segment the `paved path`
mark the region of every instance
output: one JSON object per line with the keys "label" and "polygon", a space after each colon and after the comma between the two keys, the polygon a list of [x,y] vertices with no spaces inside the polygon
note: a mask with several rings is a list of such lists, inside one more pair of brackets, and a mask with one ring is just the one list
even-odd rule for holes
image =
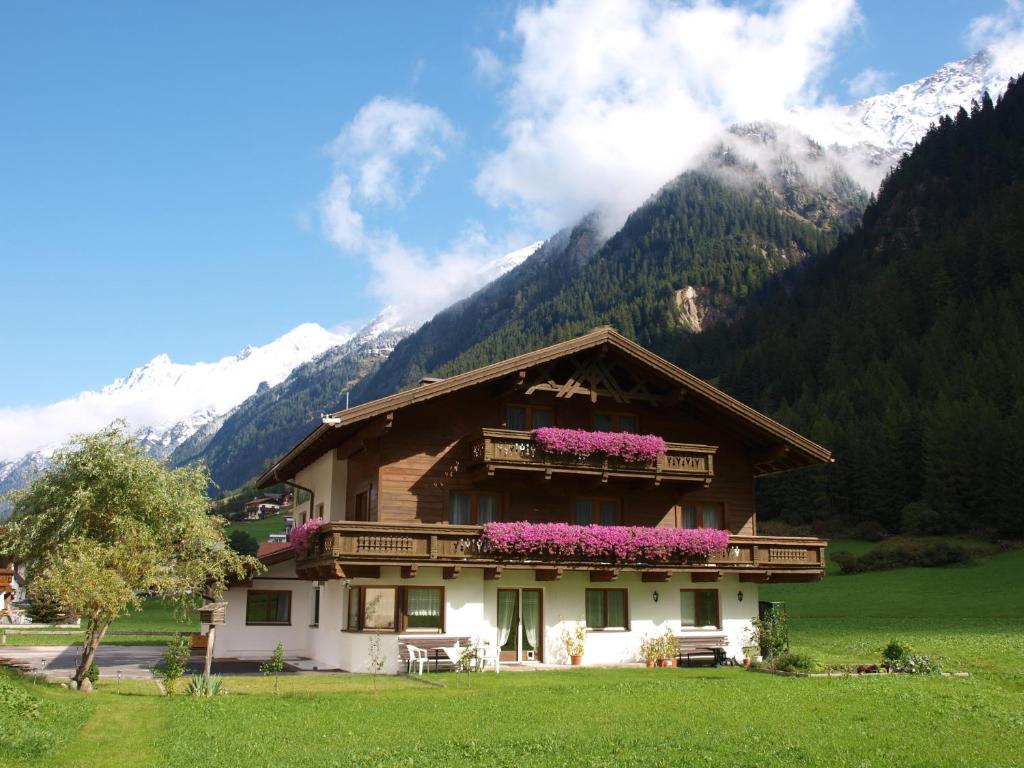
{"label": "paved path", "polygon": [[[81,646],[16,646],[0,646],[0,658],[8,658],[31,669],[33,673],[44,674],[49,680],[67,680],[73,674]],[[95,659],[103,677],[115,677],[119,671],[124,678],[152,678],[150,668],[158,661],[163,651],[161,646],[101,646],[96,653]]]}

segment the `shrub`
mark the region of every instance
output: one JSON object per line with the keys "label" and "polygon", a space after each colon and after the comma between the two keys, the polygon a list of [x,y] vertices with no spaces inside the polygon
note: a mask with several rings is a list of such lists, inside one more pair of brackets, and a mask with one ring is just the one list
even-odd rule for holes
{"label": "shrub", "polygon": [[813,671],[816,665],[812,657],[806,654],[794,653],[789,651],[785,651],[775,658],[775,668],[779,670],[790,672],[809,672]]}
{"label": "shrub", "polygon": [[752,620],[751,643],[760,647],[762,657],[774,666],[775,659],[789,649],[788,618],[783,606],[772,606],[765,612],[763,617]]}
{"label": "shrub", "polygon": [[901,524],[904,532],[919,535],[940,535],[948,533],[950,529],[948,517],[933,509],[925,501],[916,501],[906,505],[901,512]]}
{"label": "shrub", "polygon": [[910,654],[901,660],[887,663],[885,665],[890,672],[912,674],[937,674],[941,672],[941,667],[938,661],[926,655],[920,655]]}
{"label": "shrub", "polygon": [[846,574],[895,569],[907,567],[938,567],[969,563],[972,559],[972,551],[961,545],[944,541],[924,542],[902,542],[882,545],[860,556],[845,551],[833,553],[832,558],[842,573]]}
{"label": "shrub", "polygon": [[912,652],[910,646],[896,639],[892,639],[883,650],[882,657],[884,662],[899,662],[909,657]]}
{"label": "shrub", "polygon": [[176,683],[184,674],[190,654],[189,637],[184,635],[176,635],[167,645],[161,659],[162,664],[151,670],[156,678],[162,681],[166,695],[174,696]]}
{"label": "shrub", "polygon": [[858,665],[856,668],[856,672],[859,674],[872,673],[878,673],[879,669],[878,665],[872,664],[867,665]]}
{"label": "shrub", "polygon": [[260,671],[264,676],[274,674],[274,695],[278,694],[279,688],[279,677],[284,668],[284,650],[283,645],[280,641],[276,646],[274,651],[271,657],[260,665]]}
{"label": "shrub", "polygon": [[85,676],[94,687],[100,678],[100,669],[93,661],[86,672]]}
{"label": "shrub", "polygon": [[879,522],[872,520],[866,520],[856,525],[851,532],[853,538],[871,542],[879,542],[885,539],[888,535],[888,531]]}
{"label": "shrub", "polygon": [[192,675],[188,683],[186,690],[189,695],[195,697],[210,697],[226,693],[222,683],[222,679],[220,675],[212,675],[207,679],[203,675]]}
{"label": "shrub", "polygon": [[4,675],[0,675],[0,701],[6,714],[12,714],[19,718],[34,718],[39,715],[38,702],[25,688],[17,684]]}

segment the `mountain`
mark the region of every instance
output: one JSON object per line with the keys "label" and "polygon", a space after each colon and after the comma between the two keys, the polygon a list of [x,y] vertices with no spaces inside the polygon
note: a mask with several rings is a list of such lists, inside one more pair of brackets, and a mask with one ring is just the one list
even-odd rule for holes
{"label": "mountain", "polygon": [[[306,323],[264,346],[247,346],[240,352],[211,363],[179,364],[163,353],[98,391],[88,391],[40,409],[7,411],[0,427],[0,447],[8,453],[0,463],[0,492],[23,485],[71,431],[95,430],[120,417],[139,430],[141,443],[154,455],[164,459],[195,434],[209,431],[230,411],[259,388],[279,384],[297,365],[350,338],[332,333],[315,324]],[[34,443],[25,444],[25,434],[31,435]]]}
{"label": "mountain", "polygon": [[313,359],[299,365],[281,382],[272,387],[264,387],[236,407],[213,433],[197,435],[181,444],[168,458],[173,467],[200,460],[210,468],[213,481],[219,488],[227,490],[239,487],[260,473],[271,459],[289,448],[315,426],[323,413],[336,410],[344,405],[345,393],[387,359],[398,342],[413,330],[402,324],[394,308],[387,308],[345,343],[330,348]]}
{"label": "mountain", "polygon": [[1024,82],[1013,83],[996,106],[985,96],[974,110],[941,119],[887,179],[856,230],[835,249],[800,271],[787,287],[758,296],[737,321],[691,337],[673,351],[678,362],[707,377],[714,376],[724,389],[835,450],[836,465],[763,480],[759,492],[762,515],[800,524],[829,517],[845,525],[870,524],[881,530],[933,533],[963,532],[1012,538],[1024,537],[1024,396],[1024,216]]}
{"label": "mountain", "polygon": [[874,189],[885,173],[905,154],[911,151],[916,143],[941,116],[953,116],[961,107],[969,111],[973,102],[980,102],[985,92],[995,97],[1004,92],[1010,78],[1016,74],[989,52],[984,50],[965,59],[948,63],[922,79],[901,86],[890,92],[870,97],[846,106],[793,110],[791,124],[823,145],[837,150],[853,166],[859,165],[872,181],[853,171],[869,189]]}

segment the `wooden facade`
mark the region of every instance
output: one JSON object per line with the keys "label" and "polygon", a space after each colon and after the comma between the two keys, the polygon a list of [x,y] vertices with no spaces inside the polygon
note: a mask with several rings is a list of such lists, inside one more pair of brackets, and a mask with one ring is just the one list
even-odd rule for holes
{"label": "wooden facade", "polygon": [[[830,461],[830,453],[605,328],[583,337],[332,415],[261,478],[260,485],[293,480],[303,469],[328,456],[333,472],[344,472],[344,503],[333,500],[309,552],[299,553],[296,566],[300,575],[312,579],[370,576],[381,566],[441,565],[454,578],[463,567],[483,568],[495,579],[507,568],[534,569],[542,581],[563,568],[591,571],[597,580],[622,567],[642,571],[654,581],[663,573],[687,571],[709,581],[728,571],[752,581],[815,580],[824,574],[824,540],[757,536],[753,479],[760,474]],[[540,562],[500,560],[480,550],[479,497],[487,497],[487,521],[579,522],[580,501],[591,500],[609,515],[604,524],[671,527],[720,527],[730,532],[730,551],[705,563],[622,564],[588,561]],[[646,463],[546,454],[537,447],[531,428],[541,425],[590,430],[631,431],[663,437],[668,449],[655,461]],[[470,524],[452,524],[453,495],[472,509]],[[327,491],[314,488],[313,510]]]}

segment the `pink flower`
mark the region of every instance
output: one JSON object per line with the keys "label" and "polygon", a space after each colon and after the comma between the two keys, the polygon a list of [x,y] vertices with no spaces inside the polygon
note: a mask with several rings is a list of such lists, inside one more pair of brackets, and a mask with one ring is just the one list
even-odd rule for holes
{"label": "pink flower", "polygon": [[303,553],[307,552],[312,543],[313,536],[319,529],[324,520],[318,518],[314,518],[299,526],[292,528],[290,535],[290,541],[296,550]]}
{"label": "pink flower", "polygon": [[626,461],[643,463],[656,461],[668,449],[665,440],[657,435],[640,435],[622,432],[602,432],[552,427],[543,427],[533,431],[533,435],[539,447],[547,452],[573,455],[580,459],[585,459],[594,454],[601,454],[620,458]]}
{"label": "pink flower", "polygon": [[728,548],[729,532],[715,529],[685,529],[630,526],[580,526],[558,523],[507,522],[485,524],[481,538],[481,551],[504,555],[572,558],[576,557],[605,559],[620,562],[667,562],[705,560],[712,554],[723,552]]}

